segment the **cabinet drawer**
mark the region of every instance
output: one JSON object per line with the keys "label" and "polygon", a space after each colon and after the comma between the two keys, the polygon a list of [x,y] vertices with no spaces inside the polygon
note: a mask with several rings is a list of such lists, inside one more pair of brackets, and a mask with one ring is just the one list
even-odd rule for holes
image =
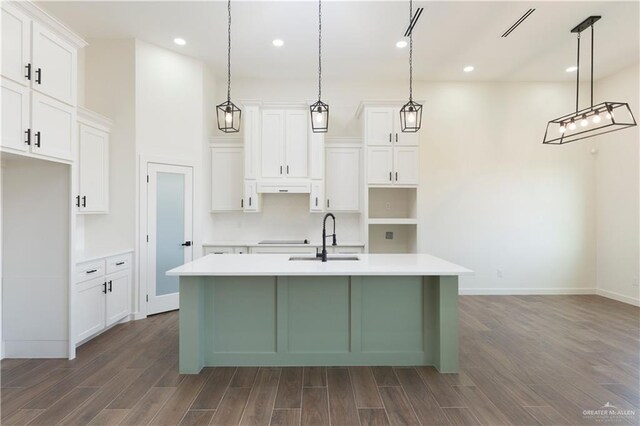
{"label": "cabinet drawer", "polygon": [[75,283],[78,283],[104,276],[106,270],[105,259],[81,263],[76,266]]}
{"label": "cabinet drawer", "polygon": [[235,253],[234,249],[233,247],[213,246],[205,246],[203,252],[204,250],[204,255],[215,254],[231,254]]}
{"label": "cabinet drawer", "polygon": [[132,262],[131,253],[122,255],[110,257],[106,259],[106,273],[109,274],[120,271],[130,269]]}

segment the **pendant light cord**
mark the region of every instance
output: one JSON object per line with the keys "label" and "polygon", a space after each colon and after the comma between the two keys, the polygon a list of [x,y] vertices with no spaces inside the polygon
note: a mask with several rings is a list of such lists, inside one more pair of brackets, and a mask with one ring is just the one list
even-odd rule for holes
{"label": "pendant light cord", "polygon": [[[409,53],[410,53],[409,57],[410,79],[409,84],[410,88],[410,92],[409,101],[412,101],[412,78],[413,70],[412,57],[413,43],[413,39],[412,35],[413,31],[411,31],[409,35],[410,40],[409,43],[409,48],[410,46]],[[412,4],[412,0],[410,0],[410,5],[409,12],[410,10],[409,20],[410,25],[413,17]]]}
{"label": "pendant light cord", "polygon": [[227,99],[229,103],[231,98],[230,96],[231,84],[231,0],[228,0],[228,90]]}
{"label": "pendant light cord", "polygon": [[318,83],[319,87],[318,94],[318,100],[321,101],[321,84],[322,62],[321,56],[322,52],[322,17],[321,0],[319,0],[318,5],[318,12],[319,22],[318,29],[319,27],[318,36]]}
{"label": "pendant light cord", "polygon": [[578,33],[577,38],[577,63],[576,84],[576,112],[578,112],[579,108],[579,94],[580,72],[580,33]]}
{"label": "pendant light cord", "polygon": [[591,27],[591,84],[590,88],[591,92],[590,94],[591,100],[591,107],[593,107],[593,103],[594,83],[594,24],[592,24]]}

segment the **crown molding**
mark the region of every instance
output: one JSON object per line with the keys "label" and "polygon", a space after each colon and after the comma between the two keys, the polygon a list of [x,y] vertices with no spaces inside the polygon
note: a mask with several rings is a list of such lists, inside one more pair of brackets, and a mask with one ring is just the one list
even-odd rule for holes
{"label": "crown molding", "polygon": [[[364,108],[369,107],[397,107],[399,108],[403,105],[407,103],[407,99],[399,100],[382,100],[375,99],[371,100],[364,100],[359,103],[355,116],[359,118]],[[425,101],[423,100],[416,100],[416,102],[424,105]]]}
{"label": "crown molding", "polygon": [[113,125],[113,120],[95,112],[90,110],[83,107],[77,107],[77,121],[80,123],[103,130],[109,132]]}
{"label": "crown molding", "polygon": [[49,29],[55,32],[66,41],[78,49],[83,48],[89,44],[80,36],[64,24],[40,8],[30,1],[3,1],[3,6],[7,4],[12,6],[26,14],[31,18],[37,21]]}

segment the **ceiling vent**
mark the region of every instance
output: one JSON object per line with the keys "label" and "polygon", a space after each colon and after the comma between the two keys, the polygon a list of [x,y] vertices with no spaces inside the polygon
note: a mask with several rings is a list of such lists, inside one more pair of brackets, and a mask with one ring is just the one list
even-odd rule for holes
{"label": "ceiling vent", "polygon": [[521,24],[536,10],[534,9],[530,9],[524,13],[516,22],[501,35],[502,38],[506,38],[508,36]]}

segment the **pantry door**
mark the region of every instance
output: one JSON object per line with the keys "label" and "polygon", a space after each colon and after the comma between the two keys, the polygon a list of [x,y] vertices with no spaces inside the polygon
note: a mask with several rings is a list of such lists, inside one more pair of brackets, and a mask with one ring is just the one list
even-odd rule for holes
{"label": "pantry door", "polygon": [[179,278],[165,275],[167,271],[188,262],[193,259],[193,167],[153,163],[147,163],[147,178],[148,182],[147,201],[148,216],[147,221],[147,315],[179,309]]}

